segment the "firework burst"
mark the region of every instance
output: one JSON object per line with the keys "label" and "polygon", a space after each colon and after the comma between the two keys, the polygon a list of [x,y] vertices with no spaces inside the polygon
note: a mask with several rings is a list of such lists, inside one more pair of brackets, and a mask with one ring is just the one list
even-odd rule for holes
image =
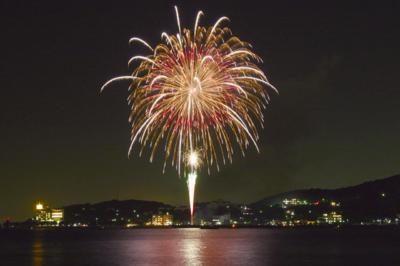
{"label": "firework burst", "polygon": [[[112,82],[119,80],[131,80],[131,92],[127,100],[131,107],[130,122],[132,126],[131,135],[131,143],[128,154],[132,152],[137,143],[139,147],[139,155],[148,148],[151,162],[158,150],[165,155],[164,170],[169,161],[177,169],[179,175],[189,173],[189,179],[194,192],[196,169],[200,162],[209,169],[214,166],[219,170],[220,163],[232,162],[235,142],[243,155],[248,146],[252,143],[258,151],[257,143],[258,139],[257,125],[262,127],[263,121],[262,112],[269,100],[267,88],[276,91],[257,64],[263,62],[252,50],[252,46],[233,35],[230,28],[220,26],[230,19],[222,17],[212,26],[207,28],[199,25],[199,21],[204,12],[198,11],[193,30],[181,27],[178,10],[175,6],[178,28],[177,35],[162,33],[161,38],[164,42],[153,47],[143,40],[136,37],[130,39],[130,43],[136,42],[145,46],[151,53],[147,55],[135,55],[128,62],[129,66],[136,64],[132,74],[128,76],[117,77],[105,83],[101,90]],[[193,154],[196,154],[196,165],[193,165]]]}
{"label": "firework burst", "polygon": [[140,155],[147,146],[151,149],[150,160],[151,162],[162,142],[165,155],[164,171],[168,159],[181,172],[184,155],[193,151],[201,151],[202,159],[209,170],[214,164],[218,170],[220,162],[232,161],[232,156],[234,152],[232,138],[237,143],[243,155],[250,142],[258,149],[256,121],[262,126],[263,120],[262,112],[269,100],[266,86],[276,90],[269,82],[265,74],[257,65],[262,60],[251,49],[251,45],[234,36],[229,28],[219,26],[229,18],[221,17],[212,27],[206,28],[198,25],[203,12],[198,12],[193,31],[185,28],[181,30],[179,16],[176,8],[179,33],[173,36],[163,32],[161,36],[165,43],[158,44],[154,49],[140,38],[131,38],[130,42],[139,42],[154,53],[146,56],[136,55],[129,60],[129,66],[138,60],[139,64],[130,76],[117,77],[105,83],[101,90],[113,81],[127,79],[132,81],[131,87],[132,91],[128,98],[131,109],[130,121],[132,126],[132,135],[129,155],[136,143],[140,144]]}

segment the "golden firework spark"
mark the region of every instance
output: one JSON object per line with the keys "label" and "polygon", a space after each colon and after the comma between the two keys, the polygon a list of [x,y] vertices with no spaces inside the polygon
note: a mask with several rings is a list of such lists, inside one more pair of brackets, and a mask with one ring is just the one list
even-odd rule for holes
{"label": "golden firework spark", "polygon": [[153,47],[143,40],[136,37],[130,39],[130,43],[141,43],[152,52],[148,55],[135,55],[128,61],[129,66],[137,63],[132,75],[117,77],[105,83],[101,90],[112,82],[119,80],[131,80],[131,92],[127,100],[131,107],[130,122],[132,126],[131,135],[131,143],[128,154],[132,152],[135,145],[138,143],[140,154],[148,147],[151,162],[159,149],[165,154],[164,172],[168,161],[182,174],[182,170],[194,172],[190,167],[193,154],[207,167],[209,173],[213,165],[219,170],[220,162],[232,161],[235,142],[243,155],[251,142],[259,150],[257,143],[258,139],[257,125],[263,126],[263,112],[269,100],[267,86],[277,92],[257,64],[263,62],[252,50],[252,46],[233,35],[230,28],[221,26],[228,18],[222,17],[211,27],[199,26],[199,21],[204,12],[198,11],[193,30],[181,28],[178,10],[175,6],[178,28],[178,33],[171,35],[164,32],[160,35],[163,42]]}

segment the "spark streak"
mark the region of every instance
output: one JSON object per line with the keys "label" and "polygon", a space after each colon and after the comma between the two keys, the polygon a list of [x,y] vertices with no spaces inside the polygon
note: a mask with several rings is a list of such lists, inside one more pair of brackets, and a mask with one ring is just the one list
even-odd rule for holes
{"label": "spark streak", "polygon": [[197,174],[196,172],[192,172],[188,174],[187,184],[188,188],[189,196],[190,209],[191,223],[193,226],[194,222],[193,218],[194,216],[194,204],[195,188],[197,176]]}

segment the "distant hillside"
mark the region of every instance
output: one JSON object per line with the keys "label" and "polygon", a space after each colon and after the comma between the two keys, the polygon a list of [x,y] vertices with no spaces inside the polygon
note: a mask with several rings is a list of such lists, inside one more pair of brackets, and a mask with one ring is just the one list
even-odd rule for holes
{"label": "distant hillside", "polygon": [[67,223],[72,223],[77,222],[89,224],[95,224],[100,221],[104,224],[110,223],[123,222],[123,220],[119,220],[119,217],[133,217],[137,221],[141,222],[145,219],[149,219],[153,213],[159,210],[163,210],[167,211],[173,209],[173,206],[165,204],[160,202],[139,200],[113,200],[92,204],[79,204],[66,206],[64,207],[65,221]]}
{"label": "distant hillside", "polygon": [[164,207],[165,208],[171,208],[172,206],[159,202],[154,201],[136,200],[112,200],[110,201],[106,201],[98,203],[92,204],[86,203],[88,204],[82,204],[70,205],[63,208],[68,209],[74,209],[79,208],[77,209],[86,208],[94,208],[99,210],[104,209],[118,209],[122,210],[127,209],[135,209],[142,212]]}
{"label": "distant hillside", "polygon": [[[287,192],[268,197],[248,205],[249,210],[242,209],[241,205],[221,200],[209,202],[196,203],[196,215],[208,217],[230,213],[231,217],[237,219],[248,219],[249,223],[272,219],[287,219],[282,203],[283,199],[294,199],[305,200],[309,203],[304,206],[290,206],[300,218],[303,212],[303,218],[311,219],[330,211],[338,212],[351,222],[356,222],[387,218],[400,218],[400,174],[387,178],[373,181],[350,187],[335,189],[306,189]],[[81,223],[91,225],[120,225],[131,223],[142,225],[151,219],[153,214],[168,212],[172,213],[176,222],[183,223],[189,219],[187,206],[176,207],[159,202],[139,200],[113,200],[92,204],[78,204],[64,207],[65,223],[70,224]],[[331,201],[339,202],[337,206],[330,208]]]}
{"label": "distant hillside", "polygon": [[306,189],[287,192],[265,198],[250,205],[254,208],[261,209],[264,207],[281,203],[284,198],[294,198],[305,199],[315,201],[324,198],[328,200],[332,200],[339,201],[344,214],[356,220],[362,217],[389,217],[400,213],[400,175],[363,183],[359,185],[331,190],[327,189]]}

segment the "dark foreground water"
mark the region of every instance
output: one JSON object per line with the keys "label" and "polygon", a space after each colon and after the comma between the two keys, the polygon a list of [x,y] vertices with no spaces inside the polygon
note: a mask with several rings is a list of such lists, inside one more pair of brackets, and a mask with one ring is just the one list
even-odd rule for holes
{"label": "dark foreground water", "polygon": [[70,266],[89,265],[102,265],[106,266],[119,265],[294,265],[298,266],[321,265],[400,265],[400,230],[396,230],[373,228],[354,228],[352,229],[287,229],[283,230],[275,229],[224,229],[212,230],[190,229],[157,229],[65,231],[29,231],[25,232],[17,231],[0,231],[0,265],[4,266],[13,265],[66,265]]}

